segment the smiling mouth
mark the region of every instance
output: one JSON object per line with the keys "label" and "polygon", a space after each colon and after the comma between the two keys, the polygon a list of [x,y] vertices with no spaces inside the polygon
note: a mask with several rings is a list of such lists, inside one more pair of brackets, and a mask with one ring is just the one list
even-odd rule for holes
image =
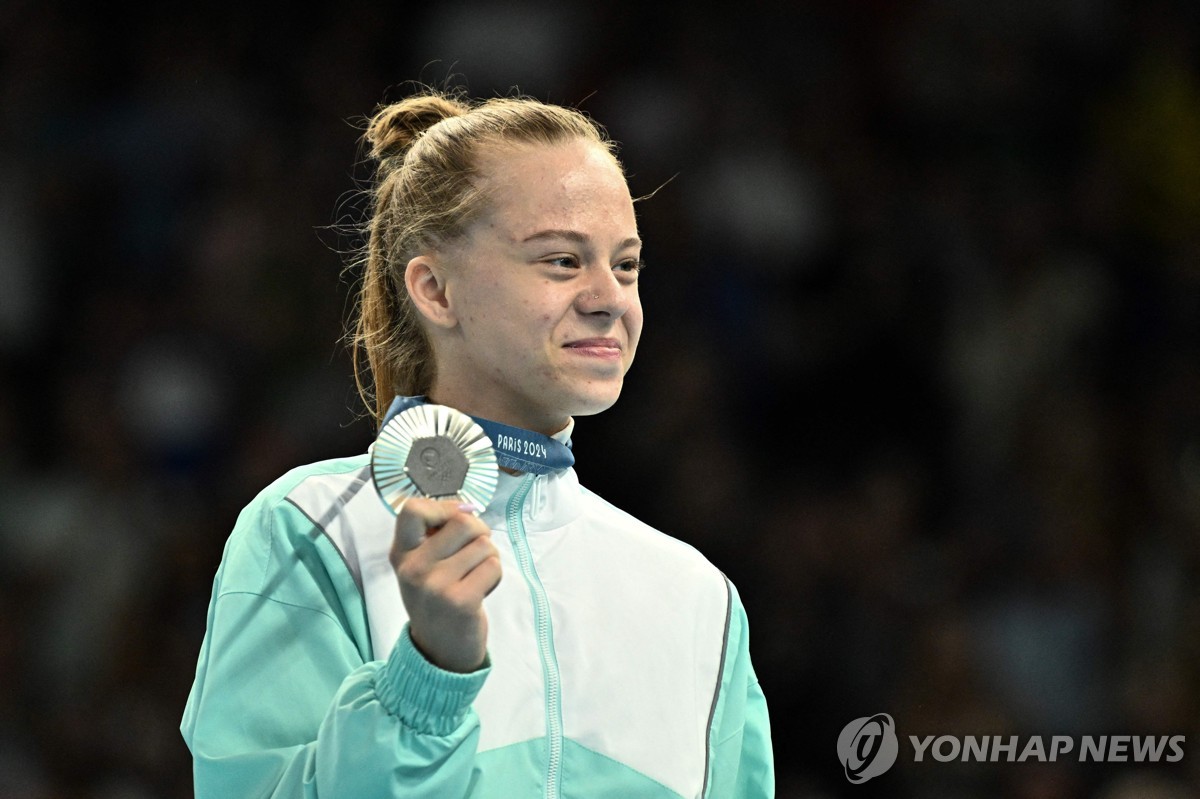
{"label": "smiling mouth", "polygon": [[621,355],[621,345],[617,340],[606,338],[596,338],[576,341],[567,344],[563,347],[579,355],[607,359],[619,359]]}

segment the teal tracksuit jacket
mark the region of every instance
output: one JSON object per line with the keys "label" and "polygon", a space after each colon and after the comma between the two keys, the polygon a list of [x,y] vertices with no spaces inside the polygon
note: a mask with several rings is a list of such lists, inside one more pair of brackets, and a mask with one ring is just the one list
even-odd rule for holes
{"label": "teal tracksuit jacket", "polygon": [[489,622],[488,663],[474,674],[448,673],[428,663],[412,645],[394,571],[388,561],[395,519],[375,493],[366,455],[300,467],[269,486],[240,514],[217,573],[194,684],[180,728],[193,756],[196,799],[275,797],[457,799],[461,797],[577,799],[607,797],[750,799],[775,795],[767,708],[750,661],[745,613],[733,585],[693,548],[648,527],[580,486],[573,468],[545,476],[503,474],[496,496],[482,516],[500,553],[504,578],[484,603]]}

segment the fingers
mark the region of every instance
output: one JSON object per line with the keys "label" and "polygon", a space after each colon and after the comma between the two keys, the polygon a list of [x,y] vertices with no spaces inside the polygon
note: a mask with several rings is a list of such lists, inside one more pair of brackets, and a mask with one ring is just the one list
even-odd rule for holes
{"label": "fingers", "polygon": [[445,596],[453,602],[476,605],[493,591],[500,581],[502,570],[500,555],[491,540],[490,530],[484,529],[484,534],[477,534],[472,530],[460,547],[442,557],[435,555],[431,548],[438,539],[462,532],[466,528],[458,526],[453,520],[429,538],[421,548],[392,558],[403,592],[406,587],[428,593]]}
{"label": "fingers", "polygon": [[500,560],[498,554],[486,558],[470,571],[460,582],[471,591],[476,591],[485,598],[491,594],[501,581],[502,571]]}
{"label": "fingers", "polygon": [[[486,556],[478,553],[497,554],[491,543],[491,530],[479,519],[456,503],[425,500],[408,500],[397,517],[390,560],[399,575],[403,571],[404,579],[421,583],[436,570],[442,577],[456,581],[477,565]],[[446,562],[465,549],[471,552],[451,563]]]}
{"label": "fingers", "polygon": [[458,503],[451,501],[438,501],[422,498],[410,498],[403,503],[397,515],[395,526],[394,548],[402,553],[412,550],[424,543],[429,531],[440,528],[457,515],[469,516]]}
{"label": "fingers", "polygon": [[434,533],[428,535],[423,545],[429,558],[435,560],[449,559],[465,547],[479,540],[486,541],[490,547],[491,531],[482,521],[468,515],[460,515],[453,517]]}
{"label": "fingers", "polygon": [[487,538],[479,538],[461,550],[452,557],[440,562],[437,572],[429,574],[424,587],[442,596],[461,614],[473,614],[479,611],[483,600],[495,590],[502,578],[502,568],[498,553]]}
{"label": "fingers", "polygon": [[[481,594],[485,596],[495,586],[489,583],[488,576],[495,572],[496,583],[499,579],[500,565],[499,554],[488,536],[479,536],[442,561],[446,576],[454,581],[467,583],[481,588]],[[481,574],[477,575],[473,572],[482,569]],[[488,560],[494,560],[493,564],[488,564]]]}

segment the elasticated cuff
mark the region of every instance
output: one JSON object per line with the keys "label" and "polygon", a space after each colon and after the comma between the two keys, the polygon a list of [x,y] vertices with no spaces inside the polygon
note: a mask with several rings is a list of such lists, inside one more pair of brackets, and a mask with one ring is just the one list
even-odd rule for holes
{"label": "elasticated cuff", "polygon": [[472,703],[481,689],[490,670],[490,660],[486,659],[482,668],[474,672],[463,674],[447,671],[432,664],[417,650],[410,636],[409,627],[406,623],[388,659],[375,676],[375,690],[381,704],[407,726],[419,733],[443,736],[448,735],[461,725]]}

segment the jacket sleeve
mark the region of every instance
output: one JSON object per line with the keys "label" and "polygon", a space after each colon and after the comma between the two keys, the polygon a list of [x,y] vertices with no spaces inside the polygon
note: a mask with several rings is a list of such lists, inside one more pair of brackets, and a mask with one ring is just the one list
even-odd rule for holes
{"label": "jacket sleeve", "polygon": [[328,540],[300,528],[293,513],[277,507],[261,515],[244,513],[238,527],[262,525],[268,529],[236,529],[217,575],[194,686],[180,727],[193,756],[196,799],[247,797],[402,797],[409,799],[464,797],[472,780],[480,724],[471,705],[486,679],[488,667],[467,675],[446,672],[430,664],[414,647],[406,627],[386,660],[364,658],[364,644],[352,634],[353,624],[319,546],[333,547]]}
{"label": "jacket sleeve", "polygon": [[750,660],[748,628],[746,613],[735,588],[729,582],[730,608],[726,654],[721,686],[710,732],[710,745],[712,753],[709,787],[704,796],[738,799],[767,799],[775,796],[775,780],[769,718],[765,698]]}

